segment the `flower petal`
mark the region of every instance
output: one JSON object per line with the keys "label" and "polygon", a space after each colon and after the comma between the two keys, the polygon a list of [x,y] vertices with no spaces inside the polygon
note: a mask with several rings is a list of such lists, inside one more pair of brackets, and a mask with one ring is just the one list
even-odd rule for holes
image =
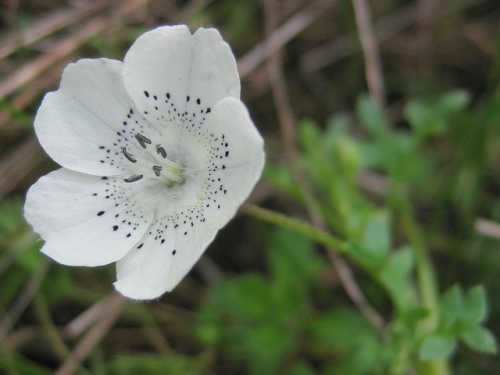
{"label": "flower petal", "polygon": [[134,137],[137,132],[152,132],[151,127],[139,112],[126,91],[121,76],[122,62],[106,59],[85,59],[69,65],[64,70],[60,87],[57,91],[47,94],[44,99],[35,119],[35,130],[40,143],[51,158],[64,167],[76,171],[96,175],[107,176],[128,173],[131,165],[122,152],[122,148],[126,147],[134,154],[141,153],[142,149]]}
{"label": "flower petal", "polygon": [[217,232],[218,226],[217,215],[213,206],[207,208],[200,202],[194,206],[179,207],[177,215],[160,215],[138,244],[122,259],[117,262],[117,280],[114,287],[126,297],[139,300],[156,298],[175,287],[189,271],[197,261],[214,238]]}
{"label": "flower petal", "polygon": [[140,239],[150,225],[154,216],[154,209],[152,200],[148,198],[148,180],[128,184],[120,179],[92,176],[75,172],[62,168],[43,177],[28,190],[25,207],[25,216],[27,220],[46,242],[41,251],[62,264],[92,266],[107,264],[122,258]]}
{"label": "flower petal", "polygon": [[133,44],[124,59],[123,77],[126,88],[132,98],[147,119],[161,129],[174,121],[178,125],[189,118],[198,121],[212,110],[218,101],[227,97],[240,98],[240,83],[235,59],[228,44],[224,42],[216,29],[198,29],[192,36],[187,26],[174,26],[160,27],[144,34]]}
{"label": "flower petal", "polygon": [[214,108],[213,114],[206,125],[207,130],[212,141],[211,146],[209,163],[206,167],[207,171],[204,172],[210,193],[209,197],[217,207],[221,228],[235,215],[238,208],[250,194],[261,175],[265,159],[263,140],[254,125],[243,103],[233,98],[228,98],[219,102]]}

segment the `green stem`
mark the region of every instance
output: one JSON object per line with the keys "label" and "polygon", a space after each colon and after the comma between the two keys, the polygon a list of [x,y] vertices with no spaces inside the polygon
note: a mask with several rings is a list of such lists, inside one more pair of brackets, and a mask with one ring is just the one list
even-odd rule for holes
{"label": "green stem", "polygon": [[309,238],[319,243],[336,250],[343,255],[348,255],[348,247],[345,242],[307,223],[270,210],[265,209],[249,203],[245,203],[241,208],[241,211],[257,218],[304,235]]}
{"label": "green stem", "polygon": [[[411,206],[405,199],[397,198],[397,202],[401,213],[403,223],[407,230],[410,242],[414,251],[417,277],[417,282],[420,294],[421,302],[422,307],[427,310],[428,316],[424,319],[419,327],[419,333],[425,334],[434,332],[438,326],[439,316],[438,290],[435,270],[431,261],[424,237],[419,227],[415,221]],[[450,375],[449,365],[446,359],[437,359],[430,361],[422,362],[419,373],[427,375]]]}

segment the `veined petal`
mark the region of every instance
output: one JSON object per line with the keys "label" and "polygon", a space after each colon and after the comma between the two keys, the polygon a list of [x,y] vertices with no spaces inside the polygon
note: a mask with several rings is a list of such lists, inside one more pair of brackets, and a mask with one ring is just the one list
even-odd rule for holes
{"label": "veined petal", "polygon": [[161,129],[168,126],[177,126],[180,132],[186,129],[181,124],[189,125],[189,120],[198,125],[212,110],[218,101],[227,97],[240,98],[240,83],[235,59],[228,44],[224,42],[217,30],[200,28],[192,36],[187,27],[183,25],[171,27],[160,27],[144,34],[133,44],[124,59],[123,77],[126,88],[132,98],[147,119]]}
{"label": "veined petal", "polygon": [[202,201],[193,206],[177,207],[177,214],[172,215],[168,213],[159,216],[138,244],[122,259],[117,262],[117,282],[115,282],[115,288],[126,297],[139,300],[156,298],[175,287],[189,271],[197,261],[214,238],[218,229],[217,215],[213,206],[207,207]]}
{"label": "veined petal", "polygon": [[149,190],[147,186],[151,181],[141,181],[129,184],[120,179],[93,176],[71,171],[63,168],[46,175],[31,187],[27,195],[25,207],[25,216],[27,220],[46,242],[41,251],[62,264],[93,266],[107,264],[122,258],[143,235],[151,223],[154,216],[154,204],[147,194]]}
{"label": "veined petal", "polygon": [[123,63],[107,59],[83,59],[66,67],[63,74],[60,87],[57,91],[47,94],[44,99],[35,119],[35,130],[40,143],[51,158],[64,167],[72,170],[89,174],[105,176],[128,173],[131,163],[123,154],[122,150],[124,146],[133,154],[142,154],[142,149],[133,136],[137,133],[156,133],[140,113],[124,88],[121,73]]}
{"label": "veined petal", "polygon": [[233,98],[228,98],[219,102],[215,107],[206,127],[211,146],[209,158],[205,167],[204,175],[209,188],[208,198],[213,201],[218,210],[220,224],[221,228],[234,216],[238,208],[250,194],[261,175],[265,159],[263,140],[254,125],[243,103]]}

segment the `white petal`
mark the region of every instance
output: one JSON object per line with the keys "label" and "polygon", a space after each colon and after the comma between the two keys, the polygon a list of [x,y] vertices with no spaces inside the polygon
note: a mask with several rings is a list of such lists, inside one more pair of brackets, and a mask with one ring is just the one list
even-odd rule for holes
{"label": "white petal", "polygon": [[42,250],[46,254],[62,264],[93,266],[107,264],[122,258],[140,239],[150,225],[154,215],[153,199],[146,195],[151,190],[146,185],[151,182],[147,180],[127,183],[120,179],[92,176],[71,171],[63,168],[43,177],[31,187],[27,195],[25,207],[25,216],[27,220],[46,242]]}
{"label": "white petal", "polygon": [[76,171],[96,175],[117,175],[127,172],[132,163],[123,156],[122,148],[126,147],[130,153],[136,154],[143,152],[134,136],[138,131],[148,137],[153,130],[137,109],[124,87],[121,75],[122,62],[106,59],[84,59],[67,66],[63,73],[60,88],[56,91],[46,95],[35,119],[35,130],[40,143],[51,158],[64,167]]}
{"label": "white petal", "polygon": [[132,98],[147,119],[161,129],[175,121],[177,125],[188,118],[198,120],[211,111],[217,102],[226,97],[240,98],[240,83],[235,59],[227,43],[223,41],[218,31],[214,29],[198,29],[192,36],[186,26],[160,27],[146,33],[137,39],[124,58],[123,78],[126,88]]}
{"label": "white petal", "polygon": [[173,289],[189,271],[197,261],[214,238],[218,228],[217,215],[213,207],[205,207],[201,201],[195,206],[177,207],[178,214],[172,216],[171,214],[160,215],[135,248],[130,251],[125,257],[117,262],[117,282],[115,282],[115,288],[126,297],[139,300],[156,298]]}
{"label": "white petal", "polygon": [[219,215],[220,224],[221,228],[234,216],[238,208],[250,194],[261,175],[265,159],[263,140],[253,123],[244,104],[234,98],[228,98],[219,102],[214,108],[213,114],[207,124],[207,131],[212,142],[209,163],[207,167],[208,171],[204,173],[210,192],[209,196],[217,207]]}

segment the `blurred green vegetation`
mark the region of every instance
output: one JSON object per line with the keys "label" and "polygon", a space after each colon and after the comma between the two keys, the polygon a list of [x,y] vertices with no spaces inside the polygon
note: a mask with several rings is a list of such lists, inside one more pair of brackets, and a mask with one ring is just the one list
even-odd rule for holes
{"label": "blurred green vegetation", "polygon": [[[371,1],[373,20],[379,37],[387,100],[384,109],[374,104],[367,92],[363,52],[358,41],[354,12],[350,0],[313,2],[321,11],[308,26],[283,46],[283,67],[292,109],[297,119],[298,157],[296,165],[289,165],[265,63],[255,65],[243,79],[242,95],[256,123],[265,136],[268,161],[256,203],[310,223],[319,220],[327,232],[345,243],[347,264],[367,302],[383,321],[378,327],[351,298],[324,247],[295,232],[241,215],[220,232],[201,262],[173,292],[149,303],[127,303],[114,325],[110,325],[75,370],[77,374],[324,374],[438,374],[427,365],[443,358],[449,361],[453,374],[500,374],[495,338],[500,337],[500,295],[497,286],[500,281],[500,40],[498,33],[500,6],[496,0],[471,1]],[[38,252],[41,243],[22,218],[24,192],[38,177],[57,167],[49,160],[20,153],[23,144],[34,136],[30,123],[44,91],[53,90],[63,61],[55,61],[49,87],[42,78],[19,85],[0,100],[0,286],[0,374],[52,374],[72,355],[103,316],[115,276],[113,266],[94,269],[54,266]],[[82,43],[65,59],[102,56],[119,59],[140,32],[164,23],[187,23],[192,30],[208,24],[218,28],[240,58],[266,38],[263,22],[266,12],[261,1],[149,1],[127,13],[113,2],[103,13],[110,27]],[[73,9],[70,3],[54,0],[45,3],[30,0],[3,5],[0,46],[6,45],[10,33],[25,29],[61,10]],[[38,41],[18,49],[0,61],[1,89],[27,65],[50,52],[51,43],[78,33],[78,23],[70,23]],[[310,2],[298,0],[278,2],[281,23],[311,10]],[[30,90],[47,86],[29,97]]]}

